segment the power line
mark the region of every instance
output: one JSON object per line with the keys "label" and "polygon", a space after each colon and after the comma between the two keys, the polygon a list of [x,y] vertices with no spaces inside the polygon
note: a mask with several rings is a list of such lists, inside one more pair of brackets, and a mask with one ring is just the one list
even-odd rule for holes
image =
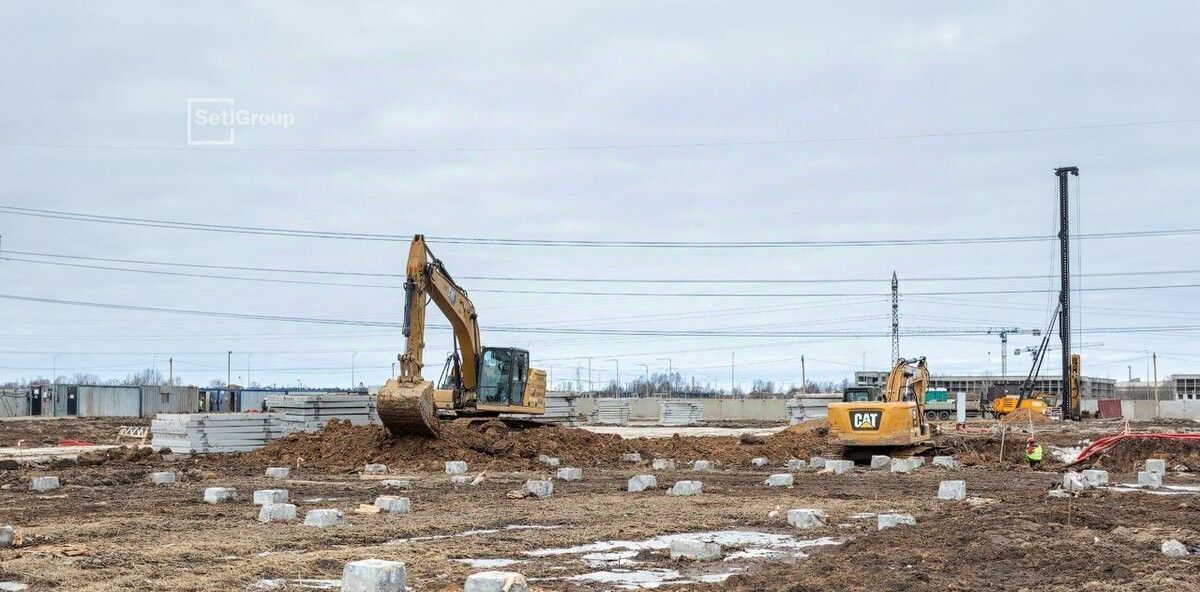
{"label": "power line", "polygon": [[1062,126],[985,129],[884,135],[838,136],[795,139],[773,139],[699,142],[624,143],[576,145],[434,147],[292,147],[197,146],[30,142],[0,141],[0,147],[14,148],[111,150],[186,152],[349,153],[477,153],[500,152],[546,152],[559,151],[574,152],[628,150],[682,149],[767,146],[785,146],[811,144],[849,143],[1026,134],[1152,126],[1191,124],[1200,122],[1200,118],[1105,123]]}
{"label": "power line", "polygon": [[[1013,235],[1009,236],[831,240],[827,241],[651,241],[605,240],[514,239],[471,237],[430,236],[425,237],[430,241],[446,244],[463,244],[505,246],[624,248],[697,248],[704,249],[861,247],[1042,242],[1056,240],[1052,235]],[[412,237],[397,235],[224,225],[88,214],[0,205],[0,213],[77,221],[223,233],[311,238],[394,242],[409,242]],[[1200,234],[1200,228],[1171,229],[1093,233],[1076,235],[1080,239],[1105,239],[1193,235]]]}

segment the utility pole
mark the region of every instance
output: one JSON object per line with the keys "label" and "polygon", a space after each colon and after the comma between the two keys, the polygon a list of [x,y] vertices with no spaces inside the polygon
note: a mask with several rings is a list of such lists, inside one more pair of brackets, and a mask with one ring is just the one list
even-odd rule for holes
{"label": "utility pole", "polygon": [[649,366],[646,364],[641,364],[644,369],[644,381],[646,385],[646,396],[649,397],[651,393],[650,388],[650,383],[648,377],[648,370]]}
{"label": "utility pole", "polygon": [[801,358],[802,380],[802,393],[807,393],[806,369],[805,364],[805,358],[802,353]]}
{"label": "utility pole", "polygon": [[1160,415],[1159,409],[1160,407],[1159,390],[1157,376],[1157,355],[1155,351],[1152,355],[1153,363],[1154,397],[1156,404],[1156,417]]}
{"label": "utility pole", "polygon": [[232,350],[227,351],[227,377],[226,386],[231,392],[231,362]]}
{"label": "utility pole", "polygon": [[898,280],[896,272],[894,270],[891,282],[891,310],[892,314],[891,337],[891,355],[893,363],[900,359],[899,339],[898,292]]}
{"label": "utility pole", "polygon": [[356,360],[357,352],[352,352],[352,368],[351,366],[352,374],[352,379],[350,385],[351,389],[355,388],[355,384],[356,374],[355,376],[356,368]]}
{"label": "utility pole", "polygon": [[592,371],[592,357],[587,357],[588,363],[588,388],[589,392],[594,392],[595,390],[592,379],[593,378]]}
{"label": "utility pole", "polygon": [[730,392],[731,396],[734,394],[736,381],[735,375],[736,352],[731,352],[731,390]]}
{"label": "utility pole", "polygon": [[1056,168],[1055,173],[1059,180],[1060,216],[1060,229],[1059,233],[1061,278],[1060,291],[1060,338],[1062,346],[1062,398],[1061,403],[1062,419],[1077,419],[1078,410],[1073,406],[1077,393],[1073,392],[1071,374],[1070,291],[1069,214],[1068,175],[1079,176],[1079,171],[1076,166]]}
{"label": "utility pole", "polygon": [[660,361],[664,360],[668,361],[668,397],[673,396],[673,364],[671,358],[660,358],[655,361]]}
{"label": "utility pole", "polygon": [[173,357],[170,357],[169,360],[169,383],[168,381],[169,386],[173,388],[174,384],[173,377]]}
{"label": "utility pole", "polygon": [[616,395],[620,398],[622,389],[620,380],[621,381],[619,369],[619,359],[608,359],[605,361],[613,361],[616,365],[615,383],[616,385]]}

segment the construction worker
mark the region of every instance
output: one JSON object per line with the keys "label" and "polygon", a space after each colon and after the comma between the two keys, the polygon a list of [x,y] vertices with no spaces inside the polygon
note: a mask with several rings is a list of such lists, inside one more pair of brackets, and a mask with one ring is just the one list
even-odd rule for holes
{"label": "construction worker", "polygon": [[1026,456],[1030,468],[1035,470],[1039,468],[1044,456],[1044,452],[1043,448],[1032,435],[1027,439]]}

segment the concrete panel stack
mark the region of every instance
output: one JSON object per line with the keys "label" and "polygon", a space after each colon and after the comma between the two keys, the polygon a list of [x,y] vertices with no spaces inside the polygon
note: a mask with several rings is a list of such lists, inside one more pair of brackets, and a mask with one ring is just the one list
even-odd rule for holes
{"label": "concrete panel stack", "polygon": [[538,423],[554,424],[575,427],[579,426],[579,409],[577,401],[577,394],[566,391],[548,391],[545,397],[545,413],[541,415],[519,414],[501,414],[501,418],[508,418],[526,420]]}
{"label": "concrete panel stack", "polygon": [[786,404],[786,413],[790,424],[794,425],[806,420],[824,418],[828,413],[828,405],[833,402],[841,401],[841,395],[834,393],[810,393],[798,398],[789,399]]}
{"label": "concrete panel stack", "polygon": [[199,453],[245,452],[261,448],[269,442],[282,436],[283,432],[276,417],[271,414],[253,413],[200,413],[196,414],[159,414],[151,423],[152,438],[151,445],[155,452],[167,448],[178,453],[194,452]]}
{"label": "concrete panel stack", "polygon": [[699,402],[685,401],[662,401],[660,405],[660,425],[667,426],[682,426],[697,425],[703,418],[703,407]]}
{"label": "concrete panel stack", "polygon": [[591,422],[596,424],[611,425],[628,425],[630,417],[630,410],[629,401],[621,399],[596,399],[596,409],[591,418]]}
{"label": "concrete panel stack", "polygon": [[272,395],[266,397],[266,403],[279,419],[280,425],[286,433],[301,431],[310,432],[320,431],[330,420],[336,419],[348,421],[354,425],[381,424],[375,409],[373,399],[367,395],[344,395],[306,394],[304,395]]}

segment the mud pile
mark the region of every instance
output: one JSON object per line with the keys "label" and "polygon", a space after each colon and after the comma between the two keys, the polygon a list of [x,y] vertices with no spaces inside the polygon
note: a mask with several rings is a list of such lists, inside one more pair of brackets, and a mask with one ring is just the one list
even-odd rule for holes
{"label": "mud pile", "polygon": [[442,427],[439,440],[410,436],[391,439],[380,428],[373,426],[353,426],[346,422],[334,421],[318,432],[293,434],[271,443],[262,449],[239,456],[235,462],[249,466],[264,466],[272,464],[319,468],[337,472],[353,472],[368,463],[383,463],[401,470],[441,470],[446,460],[464,460],[480,468],[495,463],[505,466],[537,466],[536,456],[543,454],[559,458],[564,466],[590,466],[619,465],[622,453],[639,452],[647,459],[657,457],[675,458],[682,462],[705,458],[726,464],[747,465],[754,457],[766,457],[779,464],[791,458],[807,458],[826,449],[826,431],[823,423],[801,424],[767,437],[745,439],[734,436],[719,436],[622,439],[617,435],[597,434],[582,429],[551,426],[528,429],[511,429],[499,420],[472,427],[461,424],[449,424]]}
{"label": "mud pile", "polygon": [[1007,424],[1028,423],[1039,424],[1048,422],[1051,419],[1043,413],[1027,409],[1020,409],[1004,416],[1000,421]]}
{"label": "mud pile", "polygon": [[1117,472],[1132,472],[1143,470],[1145,459],[1165,459],[1169,471],[1179,464],[1193,472],[1200,471],[1200,443],[1194,441],[1170,440],[1125,440],[1118,443],[1095,459],[1083,463],[1096,468]]}

